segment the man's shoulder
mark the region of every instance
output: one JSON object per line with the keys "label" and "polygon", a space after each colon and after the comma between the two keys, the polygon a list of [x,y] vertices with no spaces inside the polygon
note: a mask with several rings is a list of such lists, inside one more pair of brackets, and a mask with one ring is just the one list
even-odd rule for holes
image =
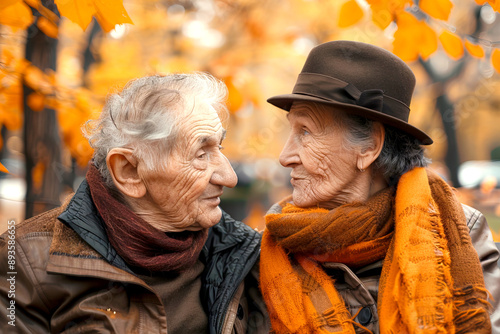
{"label": "man's shoulder", "polygon": [[[51,234],[54,232],[54,228],[57,221],[57,217],[63,212],[64,208],[65,207],[61,206],[42,213],[38,215],[25,220],[21,222],[13,222],[10,226],[14,226],[16,239],[18,241],[28,236],[45,235]],[[7,231],[0,236],[0,239],[5,239],[9,231]]]}
{"label": "man's shoulder", "polygon": [[233,218],[226,212],[222,211],[222,217],[218,224],[211,228],[210,234],[210,238],[215,238],[221,246],[227,247],[233,245],[236,247],[243,244],[246,247],[255,247],[260,246],[261,234],[244,223]]}

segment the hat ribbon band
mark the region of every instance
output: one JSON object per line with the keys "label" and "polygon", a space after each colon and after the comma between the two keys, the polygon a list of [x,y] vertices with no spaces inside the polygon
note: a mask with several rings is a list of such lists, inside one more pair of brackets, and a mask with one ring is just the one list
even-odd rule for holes
{"label": "hat ribbon band", "polygon": [[406,122],[408,121],[410,109],[403,102],[384,94],[382,90],[378,89],[372,89],[361,91],[354,85],[332,77],[314,73],[300,73],[292,93],[312,96],[330,102],[337,102],[351,104],[370,109],[395,117]]}

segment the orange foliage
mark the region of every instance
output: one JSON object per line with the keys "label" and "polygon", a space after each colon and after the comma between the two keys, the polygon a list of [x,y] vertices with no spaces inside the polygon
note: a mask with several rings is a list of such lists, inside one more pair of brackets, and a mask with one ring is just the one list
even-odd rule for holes
{"label": "orange foliage", "polygon": [[83,136],[80,130],[81,128],[90,117],[86,112],[87,111],[81,109],[62,106],[58,108],[57,116],[63,140],[70,152],[72,156],[76,158],[77,162],[80,166],[85,167],[92,156],[93,151],[88,142]]}
{"label": "orange foliage", "polygon": [[499,74],[500,72],[500,49],[497,48],[492,51],[491,57],[491,61],[494,68]]}
{"label": "orange foliage", "polygon": [[[0,162],[0,172],[7,173],[8,175],[9,171],[4,167],[6,166],[3,166]],[[1,137],[0,139],[1,141]]]}
{"label": "orange foliage", "polygon": [[38,18],[37,23],[37,27],[46,35],[52,38],[57,38],[58,36],[58,28],[55,24],[44,17],[43,16]]}
{"label": "orange foliage", "polygon": [[464,53],[464,49],[462,41],[458,36],[450,32],[445,30],[440,34],[439,39],[444,49],[449,56],[454,59],[458,59],[462,57]]}
{"label": "orange foliage", "polygon": [[61,14],[79,25],[83,29],[85,30],[91,21],[93,16],[96,17],[104,31],[109,32],[118,24],[128,23],[133,24],[124,7],[123,6],[123,0],[109,0],[105,1],[97,0],[56,0],[55,3],[56,3]]}
{"label": "orange foliage", "polygon": [[252,207],[247,218],[245,218],[243,222],[252,228],[257,230],[258,231],[263,231],[265,227],[265,222],[264,217],[266,213],[265,208],[263,208],[261,204],[257,202]]}
{"label": "orange foliage", "polygon": [[10,26],[14,29],[25,29],[32,24],[34,20],[30,7],[26,5],[23,1],[17,1],[12,3],[12,1],[7,1],[12,4],[3,8],[0,7],[0,24]]}
{"label": "orange foliage", "polygon": [[14,78],[7,80],[1,80],[0,87],[0,126],[1,124],[5,125],[8,130],[15,130],[19,129],[22,125],[22,88],[20,82]]}
{"label": "orange foliage", "polygon": [[27,105],[34,111],[41,111],[44,109],[44,105],[45,97],[44,95],[38,92],[34,92],[30,94],[29,94],[27,98]]}
{"label": "orange foliage", "polygon": [[238,111],[242,106],[244,101],[243,96],[239,89],[235,86],[233,81],[234,81],[232,77],[228,77],[224,79],[224,81],[228,89],[228,108],[231,113],[234,113]]}
{"label": "orange foliage", "polygon": [[485,54],[483,49],[480,45],[474,44],[472,44],[469,40],[465,40],[465,47],[471,56],[478,58],[480,58],[484,57]]}
{"label": "orange foliage", "polygon": [[433,53],[437,50],[437,37],[435,32],[424,21],[419,21],[412,15],[406,12],[401,12],[397,17],[398,30],[394,33],[393,52],[405,61],[412,61],[417,60],[419,55],[425,60]]}
{"label": "orange foliage", "polygon": [[339,16],[338,26],[341,28],[345,28],[354,25],[362,19],[364,14],[362,10],[356,0],[349,0],[343,4],[340,11]]}
{"label": "orange foliage", "polygon": [[419,5],[422,11],[423,11],[432,17],[442,20],[448,20],[453,4],[450,0],[420,0]]}
{"label": "orange foliage", "polygon": [[488,0],[484,2],[488,2],[488,3],[495,11],[500,12],[500,1],[498,0]]}
{"label": "orange foliage", "polygon": [[[120,86],[132,78],[146,74],[152,68],[156,72],[188,72],[196,70],[208,71],[225,80],[229,90],[228,105],[230,112],[242,117],[250,103],[254,106],[251,112],[263,112],[264,91],[268,94],[268,87],[263,87],[259,73],[259,61],[286,58],[292,60],[286,64],[277,63],[273,70],[280,68],[279,73],[292,72],[293,64],[303,63],[308,44],[338,38],[339,34],[336,24],[341,28],[353,26],[363,18],[364,13],[357,0],[344,0],[344,4],[327,1],[316,7],[303,0],[292,0],[285,5],[274,2],[272,6],[255,0],[214,1],[216,15],[208,29],[218,32],[224,37],[223,45],[212,48],[198,45],[195,38],[186,37],[180,26],[192,19],[191,7],[181,14],[171,13],[168,9],[171,4],[151,2],[140,8],[134,8],[134,21],[147,25],[147,34],[163,33],[164,43],[145,43],[137,36],[145,31],[129,30],[136,35],[134,42],[121,43],[119,39],[103,38],[102,48],[92,51],[99,54],[100,62],[94,64],[86,75],[86,85],[93,91],[71,88],[57,83],[53,74],[48,74],[35,67],[25,59],[17,59],[2,47],[0,70],[0,124],[10,129],[20,128],[22,121],[22,99],[20,81],[21,76],[35,92],[28,97],[28,105],[34,110],[42,110],[45,106],[56,110],[64,142],[80,165],[85,166],[93,151],[79,131],[82,124],[91,117],[91,112],[100,109],[102,98],[110,87]],[[453,6],[451,0],[419,0],[418,7],[429,16],[420,21],[407,9],[415,3],[411,0],[366,0],[370,7],[372,21],[383,30],[395,21],[398,30],[394,33],[393,52],[406,61],[413,61],[421,57],[426,60],[438,47],[437,33],[431,28],[433,19],[448,20]],[[116,24],[133,23],[123,5],[123,0],[54,0],[61,14],[77,24],[85,30],[94,16],[106,32],[112,31]],[[37,9],[42,14],[36,24],[47,36],[58,38],[57,16],[41,5],[40,0],[0,0],[0,23],[16,28],[25,28],[34,21],[29,6]],[[463,37],[444,30],[438,38],[448,56],[458,60],[464,54]],[[484,50],[479,46],[466,41],[465,46],[474,57],[484,57]],[[494,49],[491,55],[491,61],[496,70],[500,72],[500,50]],[[498,12],[500,0],[475,0],[481,5],[487,2]],[[330,13],[339,13],[339,21],[332,20]],[[141,48],[151,49],[151,53],[145,52]],[[78,57],[76,50],[70,57]],[[264,130],[260,122],[257,130]],[[266,138],[263,131],[258,138]],[[249,139],[255,134],[247,133]]]}
{"label": "orange foliage", "polygon": [[413,0],[367,0],[371,7],[372,13],[372,20],[376,25],[382,29],[385,29],[392,22],[395,17],[405,9],[407,5],[413,4]]}
{"label": "orange foliage", "polygon": [[16,3],[17,2],[21,1],[19,0],[3,0],[1,1],[0,2],[0,11],[7,7],[8,7]]}
{"label": "orange foliage", "polygon": [[31,172],[33,183],[33,187],[36,193],[37,192],[42,189],[43,182],[43,176],[45,172],[46,168],[45,164],[41,161],[40,161],[32,168]]}

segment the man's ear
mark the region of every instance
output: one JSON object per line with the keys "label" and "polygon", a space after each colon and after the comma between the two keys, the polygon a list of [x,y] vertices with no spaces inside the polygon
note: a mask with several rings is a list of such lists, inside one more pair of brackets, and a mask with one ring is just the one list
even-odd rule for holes
{"label": "man's ear", "polygon": [[136,198],[142,198],[146,193],[146,187],[137,173],[138,161],[133,155],[132,150],[125,148],[114,148],[109,151],[106,160],[107,166],[116,187],[120,192],[129,197]]}
{"label": "man's ear", "polygon": [[378,158],[383,147],[385,139],[385,129],[383,125],[379,122],[374,122],[372,135],[373,143],[369,148],[365,149],[358,154],[357,165],[358,170],[365,170],[371,166],[374,161]]}

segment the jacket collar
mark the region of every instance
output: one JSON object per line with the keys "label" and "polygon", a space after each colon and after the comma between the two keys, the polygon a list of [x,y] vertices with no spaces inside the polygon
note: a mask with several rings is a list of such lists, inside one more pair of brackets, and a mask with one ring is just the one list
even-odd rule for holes
{"label": "jacket collar", "polygon": [[[92,199],[89,186],[85,179],[81,184],[65,209],[58,217],[66,229],[60,231],[60,240],[71,240],[71,242],[66,242],[56,243],[51,249],[51,253],[56,253],[69,255],[73,257],[88,258],[101,258],[105,260],[110,264],[127,272],[133,274],[133,272],[115,250],[110,243],[105,230],[104,223],[95,206]],[[208,258],[218,253],[232,248],[239,244],[249,243],[250,244],[256,243],[253,239],[260,239],[256,233],[242,233],[242,228],[227,214],[223,213],[220,222],[214,226],[209,231],[209,235],[201,254],[201,260],[205,263],[209,262]],[[250,236],[250,240],[245,240]],[[73,234],[72,238],[68,235]]]}
{"label": "jacket collar", "polygon": [[[92,255],[102,257],[109,263],[114,266],[131,273],[133,272],[127,265],[125,261],[120,257],[110,243],[105,230],[104,223],[95,206],[92,200],[88,183],[85,179],[81,184],[66,208],[58,218],[63,223],[72,230],[79,236],[80,240],[73,240],[78,244],[84,241],[90,246],[89,253],[91,249],[94,251]],[[66,253],[72,256],[86,256],[91,254],[75,254],[73,243],[62,243],[70,246],[66,249],[61,249],[57,247],[59,252]]]}

